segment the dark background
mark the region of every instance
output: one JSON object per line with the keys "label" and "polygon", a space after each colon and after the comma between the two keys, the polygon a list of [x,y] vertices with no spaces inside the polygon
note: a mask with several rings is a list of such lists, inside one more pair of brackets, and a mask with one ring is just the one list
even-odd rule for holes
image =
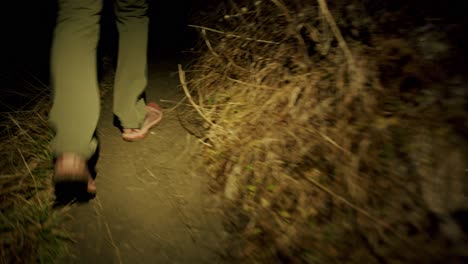
{"label": "dark background", "polygon": [[[30,96],[24,92],[34,86],[40,85],[48,86],[49,80],[49,61],[52,36],[55,23],[57,9],[56,4],[57,0],[17,0],[13,1],[5,1],[1,4],[0,27],[0,112],[15,110],[19,106],[23,106]],[[222,0],[149,0],[150,11],[149,56],[149,61],[165,60],[181,55],[181,51],[186,51],[195,45],[198,35],[197,31],[187,26],[191,17],[200,17],[200,10],[206,10],[208,5]],[[381,29],[387,33],[393,33],[398,36],[404,36],[401,31],[406,32],[408,28],[417,26],[419,22],[426,23],[422,18],[428,16],[443,17],[446,24],[459,25],[462,21],[465,29],[467,25],[463,1],[413,0],[414,1],[396,0],[362,0],[366,5],[369,13],[376,18],[381,17],[380,10],[397,11],[407,9],[408,17],[399,17],[393,22],[382,25]],[[104,54],[114,58],[117,47],[117,34],[113,17],[112,0],[104,0],[105,5],[103,10],[101,36],[98,51],[98,61]],[[458,70],[466,65],[464,58],[467,54],[466,47],[466,31],[450,26],[434,27],[428,31],[438,31],[443,33],[452,40],[454,50],[459,56],[451,57],[451,68]],[[332,5],[341,1],[327,1]],[[449,32],[445,28],[455,28]],[[459,58],[457,64],[454,58]],[[189,52],[182,55],[187,56]]]}
{"label": "dark background", "polygon": [[[12,110],[23,103],[21,96],[14,95],[15,91],[20,93],[27,88],[24,81],[31,83],[31,78],[47,86],[49,82],[49,64],[50,50],[57,9],[57,0],[26,0],[24,1],[5,1],[2,5],[2,15],[0,19],[2,30],[1,36],[0,63],[0,112]],[[196,31],[188,27],[190,15],[196,13],[198,8],[202,7],[201,0],[149,0],[150,29],[149,36],[149,57],[150,61],[178,55],[182,51],[190,49],[195,43],[197,36]],[[101,36],[98,51],[98,59],[104,55],[114,56],[117,48],[117,33],[113,16],[113,0],[104,0],[104,5],[101,22]],[[6,108],[5,103],[11,106]]]}

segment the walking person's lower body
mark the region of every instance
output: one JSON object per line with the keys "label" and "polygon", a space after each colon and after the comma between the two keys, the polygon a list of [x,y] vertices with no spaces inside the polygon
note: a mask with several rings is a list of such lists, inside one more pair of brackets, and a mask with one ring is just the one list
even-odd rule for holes
{"label": "walking person's lower body", "polygon": [[[99,38],[100,22],[100,15],[104,0],[59,0],[59,9],[52,47],[51,62],[51,82],[53,89],[53,105],[50,113],[49,120],[56,134],[51,143],[51,148],[56,159],[55,163],[54,182],[57,194],[72,195],[76,192],[94,193],[96,189],[93,177],[90,172],[87,162],[96,151],[98,142],[94,136],[100,113],[100,103],[97,70],[96,50]],[[145,0],[116,0],[115,5],[117,27],[119,32],[119,47],[117,68],[114,89],[114,102],[113,109],[123,128],[122,137],[127,140],[138,140],[145,136],[148,130],[158,122],[162,116],[160,109],[155,104],[147,106],[141,96],[147,86],[147,53],[148,29],[147,4]]]}

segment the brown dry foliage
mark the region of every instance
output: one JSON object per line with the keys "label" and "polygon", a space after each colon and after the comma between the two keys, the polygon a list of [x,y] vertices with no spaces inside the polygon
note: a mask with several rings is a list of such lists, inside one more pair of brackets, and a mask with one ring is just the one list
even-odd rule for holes
{"label": "brown dry foliage", "polygon": [[40,101],[32,109],[21,112],[0,113],[1,117],[5,119],[2,132],[6,136],[0,137],[0,263],[51,263],[67,252],[66,242],[72,237],[64,229],[62,225],[64,210],[53,210],[53,192],[50,179],[52,170],[50,161],[51,157],[47,146],[52,134],[46,123],[46,113],[43,111],[49,108],[47,103],[42,96]]}
{"label": "brown dry foliage", "polygon": [[[271,0],[267,1],[241,1],[242,5],[227,1],[216,8],[219,21],[200,20],[207,28],[199,26],[205,49],[198,61],[191,67],[187,83],[181,71],[181,82],[191,89],[195,107],[204,120],[206,129],[200,140],[205,144],[201,157],[202,170],[211,177],[212,188],[221,199],[229,238],[226,246],[231,257],[263,263],[287,262],[295,263],[364,262],[419,262],[460,261],[468,256],[460,251],[466,244],[466,237],[450,215],[466,208],[466,175],[467,145],[465,136],[467,115],[464,110],[466,96],[459,84],[448,90],[447,79],[439,65],[424,58],[409,40],[374,34],[372,28],[378,28],[356,3],[351,9],[346,1],[338,1],[330,9],[333,16],[327,18],[317,2]],[[330,19],[338,16],[338,27],[347,33],[341,43]],[[449,232],[440,231],[448,220],[446,227]],[[362,36],[368,34],[369,38],[363,43]]]}

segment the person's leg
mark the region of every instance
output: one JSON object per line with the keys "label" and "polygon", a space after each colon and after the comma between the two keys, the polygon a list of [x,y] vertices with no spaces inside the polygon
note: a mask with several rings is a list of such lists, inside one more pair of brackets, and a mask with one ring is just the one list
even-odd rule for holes
{"label": "person's leg", "polygon": [[[54,155],[57,159],[55,181],[63,179],[73,180],[69,174],[85,174],[79,171],[85,169],[83,163],[93,155],[96,149],[97,143],[93,135],[97,125],[100,109],[96,60],[96,51],[99,35],[99,23],[102,6],[102,0],[58,0],[59,8],[52,46],[51,61],[51,84],[53,88],[53,105],[50,113],[49,120],[56,133],[51,143],[51,147]],[[81,175],[78,180],[82,180],[85,175]]]}
{"label": "person's leg", "polygon": [[141,97],[147,85],[147,59],[148,29],[149,19],[147,15],[148,7],[146,0],[117,0],[115,4],[116,20],[119,36],[119,44],[118,59],[114,89],[114,103],[113,105],[114,113],[119,119],[123,128],[139,128],[142,126],[146,113],[144,100]]}

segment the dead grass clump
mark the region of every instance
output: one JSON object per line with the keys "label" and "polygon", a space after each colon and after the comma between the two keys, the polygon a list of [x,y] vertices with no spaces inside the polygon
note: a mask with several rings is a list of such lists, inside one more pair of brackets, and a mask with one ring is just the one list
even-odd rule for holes
{"label": "dead grass clump", "polygon": [[[437,262],[443,260],[460,261],[466,237],[453,214],[466,210],[466,141],[462,132],[467,119],[463,107],[466,103],[466,94],[457,97],[455,90],[447,91],[444,79],[436,65],[420,57],[409,41],[398,39],[390,41],[384,36],[366,39],[367,45],[352,36],[354,27],[341,20],[338,28],[334,19],[348,2],[340,0],[332,10],[321,0],[315,2],[270,0],[266,1],[244,1],[237,5],[230,1],[221,10],[226,10],[222,21],[204,26],[193,26],[201,31],[206,51],[191,69],[187,82],[184,71],[180,68],[180,77],[188,98],[205,124],[206,130],[200,141],[205,147],[202,152],[201,165],[211,178],[213,190],[224,199],[222,206],[226,221],[225,228],[231,235],[227,246],[232,257],[259,262],[325,263],[398,261]],[[353,20],[370,23],[364,12]]]}
{"label": "dead grass clump", "polygon": [[0,158],[0,263],[53,263],[67,252],[67,242],[72,238],[64,229],[62,225],[64,214],[63,210],[53,209],[53,191],[51,187],[51,178],[52,172],[50,151],[48,147],[48,143],[53,133],[47,126],[45,110],[49,108],[45,87],[35,86],[39,93],[35,93],[34,104],[23,105],[23,111],[0,112],[1,127]]}

